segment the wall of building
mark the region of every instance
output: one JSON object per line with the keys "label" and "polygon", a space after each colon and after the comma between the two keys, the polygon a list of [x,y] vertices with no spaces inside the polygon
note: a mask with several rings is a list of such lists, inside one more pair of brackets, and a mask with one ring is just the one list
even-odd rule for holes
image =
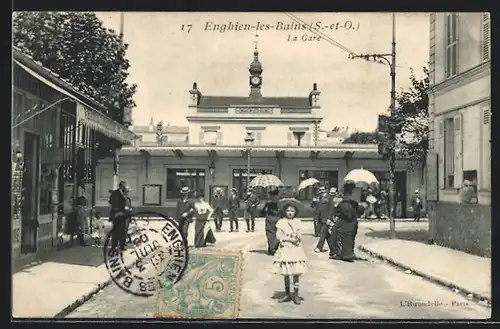
{"label": "wall of building", "polygon": [[[430,223],[430,235],[437,243],[463,251],[484,256],[490,256],[491,222],[491,167],[490,120],[485,120],[485,113],[490,111],[491,83],[490,61],[483,58],[483,40],[485,36],[483,28],[483,13],[458,13],[458,74],[452,77],[446,78],[446,13],[432,13],[430,20],[430,77],[429,108],[431,124],[430,129],[430,151],[436,153],[440,162],[438,166],[438,201],[428,201]],[[454,161],[462,165],[455,166],[455,175],[462,175],[462,171],[477,170],[478,175],[478,204],[464,204],[461,199],[462,186],[461,182],[450,188],[446,187],[444,180],[444,166],[442,162],[445,156],[440,126],[445,119],[456,117],[458,115],[462,116],[460,132],[455,131],[455,136],[459,135],[462,150],[460,154],[455,154]]]}
{"label": "wall of building", "polygon": [[264,146],[289,145],[289,135],[291,132],[290,128],[305,128],[306,132],[302,141],[301,146],[308,146],[313,145],[313,138],[314,124],[305,122],[284,122],[278,119],[274,120],[265,120],[257,122],[244,121],[238,122],[225,122],[215,121],[211,122],[201,121],[202,122],[194,121],[190,122],[189,129],[189,136],[190,144],[200,145],[200,134],[207,130],[210,131],[216,130],[219,132],[218,136],[217,145],[230,145],[234,146],[241,145],[245,145],[245,138],[248,132],[256,132],[260,134],[260,138],[259,145]]}
{"label": "wall of building", "polygon": [[[460,12],[458,15],[458,28],[459,54],[458,58],[459,72],[464,72],[476,66],[481,63],[482,22],[483,13],[468,13]],[[436,67],[434,84],[437,84],[446,80],[445,76],[446,58],[446,13],[433,13],[434,19],[435,67]]]}
{"label": "wall of building", "polygon": [[[207,158],[191,158],[187,157],[181,160],[173,157],[152,157],[149,161],[148,179],[146,181],[146,160],[140,156],[120,156],[120,180],[126,180],[132,189],[130,195],[136,211],[150,209],[166,211],[170,214],[175,208],[177,200],[166,200],[166,168],[188,168],[205,169],[206,177],[204,194],[209,196],[209,185],[226,185],[231,189],[233,180],[233,169],[241,169],[246,170],[247,163],[245,158],[220,158],[216,164],[213,179],[209,174],[209,162]],[[381,160],[351,160],[348,164],[342,159],[320,159],[313,162],[308,159],[285,159],[281,167],[281,179],[286,185],[299,186],[299,170],[338,171],[339,185],[349,170],[362,167],[368,170],[379,171],[387,171],[387,163]],[[96,198],[96,204],[103,215],[107,215],[109,191],[112,185],[112,162],[104,161],[99,164],[97,171]],[[147,184],[162,184],[162,205],[158,207],[153,206],[143,207],[142,185]],[[407,173],[407,205],[414,190],[419,189],[424,193],[420,170]],[[256,169],[271,169],[274,174],[279,175],[279,167],[277,159],[273,157],[266,158],[253,158],[251,168]],[[396,171],[406,171],[406,162],[401,160],[396,163]],[[304,215],[308,217],[311,215],[311,209],[307,209]],[[308,207],[309,201],[303,203]]]}

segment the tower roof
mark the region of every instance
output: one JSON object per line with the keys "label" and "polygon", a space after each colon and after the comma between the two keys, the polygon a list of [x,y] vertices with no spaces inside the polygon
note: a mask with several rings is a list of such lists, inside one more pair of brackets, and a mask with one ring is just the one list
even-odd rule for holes
{"label": "tower roof", "polygon": [[257,41],[255,44],[255,48],[253,53],[254,57],[253,60],[250,65],[249,73],[252,75],[259,75],[263,73],[262,65],[259,60],[258,56],[259,54],[257,45]]}

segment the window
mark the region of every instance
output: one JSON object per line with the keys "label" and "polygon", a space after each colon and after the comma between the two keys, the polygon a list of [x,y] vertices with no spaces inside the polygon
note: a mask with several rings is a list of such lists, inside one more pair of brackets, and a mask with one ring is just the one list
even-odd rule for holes
{"label": "window", "polygon": [[482,61],[486,61],[490,60],[491,46],[490,24],[490,17],[489,13],[483,13],[482,16],[482,39],[481,37],[482,42],[481,49],[482,57]]}
{"label": "window", "polygon": [[217,145],[217,132],[215,131],[205,131],[204,134],[204,144],[207,145]]}
{"label": "window", "polygon": [[303,142],[303,138],[305,134],[305,132],[295,132],[293,133],[294,137],[295,145],[298,146],[300,146],[304,144]]}
{"label": "window", "polygon": [[262,132],[260,131],[247,131],[247,134],[251,134],[249,135],[253,138],[253,142],[249,144],[251,145],[254,146],[259,146],[261,145],[262,137]]}
{"label": "window", "polygon": [[482,110],[481,141],[481,152],[482,164],[480,173],[481,179],[480,190],[491,190],[491,119],[490,106],[488,105],[483,107],[482,106]]}
{"label": "window", "polygon": [[204,193],[205,189],[205,169],[195,169],[167,168],[167,188],[166,199],[179,199],[181,196],[180,192],[181,188],[185,186],[189,187],[193,191],[200,191]]}
{"label": "window", "polygon": [[[299,183],[306,179],[311,178],[315,178],[319,180],[321,186],[325,186],[328,189],[332,187],[339,188],[338,181],[338,171],[319,171],[299,170]],[[312,186],[299,191],[298,200],[312,200],[313,196],[314,196],[315,192]]]}
{"label": "window", "polygon": [[455,150],[454,149],[455,145],[454,130],[454,122],[453,118],[445,119],[444,126],[444,170],[445,188],[454,188],[454,154]]}
{"label": "window", "polygon": [[[245,196],[247,188],[247,169],[233,169],[233,179],[232,186],[237,189],[238,189],[240,197],[242,200]],[[261,174],[272,174],[272,169],[250,169],[250,181],[258,175]],[[264,194],[264,191],[256,191],[260,194]]]}
{"label": "window", "polygon": [[450,78],[458,73],[458,13],[447,13],[446,16],[446,61],[445,74],[446,78]]}

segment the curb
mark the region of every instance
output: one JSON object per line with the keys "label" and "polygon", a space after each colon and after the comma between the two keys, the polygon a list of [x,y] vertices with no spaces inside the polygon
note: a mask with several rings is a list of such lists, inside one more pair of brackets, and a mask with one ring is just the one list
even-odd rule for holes
{"label": "curb", "polygon": [[431,276],[422,272],[406,266],[405,265],[394,260],[381,254],[371,251],[362,245],[359,245],[358,248],[361,251],[366,253],[375,258],[385,261],[391,265],[400,269],[409,270],[414,274],[421,277],[426,280],[430,282],[438,284],[438,285],[452,289],[458,289],[460,294],[466,297],[472,295],[472,299],[477,302],[482,302],[487,301],[488,305],[480,304],[483,306],[491,307],[491,297],[486,296],[479,293],[475,293],[448,281]]}
{"label": "curb", "polygon": [[[114,282],[110,276],[105,282],[99,284],[89,292],[80,297],[75,301],[54,315],[54,318],[65,318],[69,314],[74,311],[85,303],[89,300],[96,294],[100,291],[108,286]],[[134,266],[135,262],[124,267],[129,269],[130,267]]]}
{"label": "curb", "polygon": [[55,318],[63,318],[75,310],[89,300],[96,294],[101,290],[108,286],[109,285],[113,282],[111,278],[110,278],[103,283],[99,284],[88,293],[82,296],[59,312],[53,317]]}

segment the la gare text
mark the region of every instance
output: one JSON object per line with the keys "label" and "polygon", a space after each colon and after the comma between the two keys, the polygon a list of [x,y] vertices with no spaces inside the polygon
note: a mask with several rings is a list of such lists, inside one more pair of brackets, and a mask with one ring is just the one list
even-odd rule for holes
{"label": "la gare text", "polygon": [[287,41],[290,42],[316,42],[321,41],[322,38],[319,36],[314,35],[310,34],[297,35],[293,35],[289,34],[287,38]]}

